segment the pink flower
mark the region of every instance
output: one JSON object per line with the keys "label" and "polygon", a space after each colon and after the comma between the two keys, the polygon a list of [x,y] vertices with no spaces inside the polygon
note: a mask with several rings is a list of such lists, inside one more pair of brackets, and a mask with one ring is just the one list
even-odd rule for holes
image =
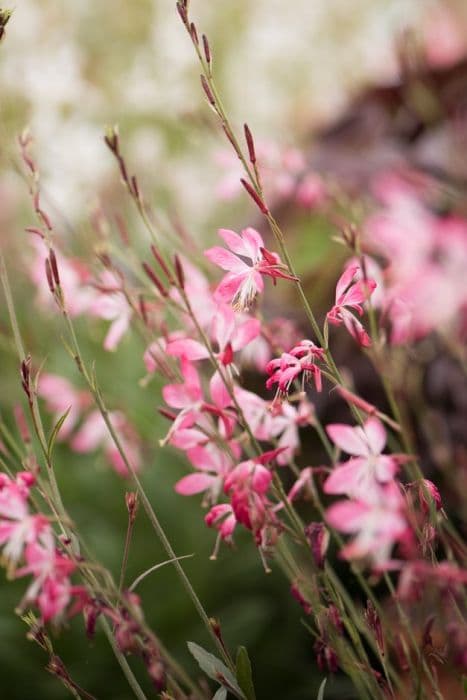
{"label": "pink flower", "polygon": [[224,239],[230,250],[216,246],[205,251],[205,255],[212,262],[228,272],[215,291],[215,298],[220,302],[227,303],[231,302],[235,310],[247,310],[257,294],[262,292],[264,287],[262,275],[267,275],[273,278],[296,279],[287,272],[287,267],[282,263],[278,255],[266,250],[261,236],[254,228],[246,228],[240,235],[231,230],[219,229],[219,235]]}
{"label": "pink flower", "polygon": [[333,442],[341,449],[353,456],[350,460],[336,466],[324,484],[324,492],[328,494],[345,494],[350,497],[360,499],[365,501],[378,500],[381,485],[391,481],[398,469],[398,460],[394,456],[381,454],[386,442],[386,432],[380,420],[375,417],[370,417],[363,426],[352,427],[341,424],[328,425],[326,431]]}
{"label": "pink flower", "polygon": [[104,341],[104,349],[111,351],[115,350],[123,336],[129,327],[132,314],[132,310],[124,293],[121,282],[116,275],[108,270],[105,270],[100,277],[97,287],[100,293],[95,299],[90,308],[90,312],[94,315],[103,319],[112,321],[108,332]]}
{"label": "pink flower", "polygon": [[65,609],[70,601],[72,590],[71,584],[68,578],[54,578],[50,577],[45,580],[37,597],[37,605],[41,613],[44,622],[48,622],[49,620],[58,618]]}
{"label": "pink flower", "polygon": [[302,400],[297,408],[289,403],[274,404],[274,409],[271,421],[270,431],[272,436],[277,437],[276,447],[283,450],[276,458],[278,466],[283,466],[287,465],[300,448],[299,427],[312,424],[314,413],[313,406],[306,400]]}
{"label": "pink flower", "polygon": [[234,390],[236,400],[242,411],[244,418],[253,434],[258,440],[267,441],[271,440],[273,433],[273,419],[269,403],[253,392],[250,392],[240,387],[236,386]]}
{"label": "pink flower", "polygon": [[389,482],[380,490],[380,498],[371,502],[357,501],[340,501],[330,506],[326,513],[326,520],[333,527],[342,532],[356,535],[341,551],[341,556],[348,559],[354,559],[369,557],[376,567],[381,567],[388,562],[392,548],[396,542],[404,540],[408,532],[408,528],[404,513],[404,500],[397,485],[393,482]]}
{"label": "pink flower", "polygon": [[68,437],[81,416],[82,411],[90,405],[91,397],[89,392],[77,390],[66,378],[57,375],[49,374],[41,374],[39,378],[38,389],[39,396],[45,400],[47,409],[54,414],[55,420],[57,420],[69,409],[67,417],[60,429],[58,436],[58,440],[63,440]]}
{"label": "pink flower", "polygon": [[277,457],[281,450],[272,450],[253,460],[247,460],[237,465],[226,477],[224,483],[224,491],[229,495],[233,512],[237,521],[253,532],[257,546],[264,546],[267,535],[267,531],[271,526],[274,530],[278,525],[273,506],[268,500],[267,495],[273,476],[271,471],[263,465]]}
{"label": "pink flower", "polygon": [[219,504],[212,507],[205,517],[205,521],[208,527],[213,527],[217,529],[221,538],[225,541],[229,543],[232,541],[232,536],[237,523],[231,504]]}
{"label": "pink flower", "polygon": [[41,543],[33,542],[26,547],[25,554],[26,564],[15,572],[17,577],[32,574],[34,578],[24,597],[23,602],[28,604],[35,603],[40,609],[44,622],[48,621],[53,618],[58,618],[69,603],[72,592],[72,587],[68,577],[76,568],[74,562],[67,556],[55,549],[52,531],[49,529],[41,539]]}
{"label": "pink flower", "polygon": [[327,320],[334,325],[339,325],[344,324],[348,331],[360,345],[367,347],[371,344],[371,340],[361,324],[351,311],[356,311],[359,315],[363,315],[363,308],[362,304],[369,298],[376,286],[374,280],[369,279],[365,281],[361,279],[357,281],[357,276],[360,271],[359,265],[349,265],[340,278],[336,286],[335,306],[327,313]]}
{"label": "pink flower", "polygon": [[[212,322],[211,334],[217,345],[217,349],[214,354],[222,368],[225,379],[231,382],[232,376],[227,369],[233,362],[234,353],[242,349],[258,336],[260,332],[260,322],[256,319],[249,318],[239,322],[231,307],[224,305],[219,306]],[[187,338],[170,342],[167,348],[168,354],[186,359],[191,362],[209,358],[210,356],[208,349],[198,341]],[[232,399],[220,372],[216,370],[210,381],[210,391],[212,399],[216,405],[223,408],[231,404]]]}
{"label": "pink flower", "polygon": [[269,362],[266,368],[267,372],[270,376],[266,383],[268,389],[277,384],[279,394],[287,394],[290,389],[293,382],[301,376],[302,390],[304,390],[305,383],[309,381],[312,375],[317,392],[322,390],[321,376],[321,372],[316,363],[317,360],[322,360],[324,355],[324,350],[315,345],[311,340],[302,340],[299,344],[286,353],[283,353],[280,358],[275,359]]}
{"label": "pink flower", "polygon": [[214,503],[218,498],[222,490],[224,483],[224,479],[232,468],[232,459],[228,454],[213,443],[207,443],[209,444],[197,446],[188,450],[187,455],[193,465],[198,471],[182,478],[175,486],[176,492],[182,495],[191,495],[207,491],[209,492],[209,500]]}
{"label": "pink flower", "polygon": [[[99,447],[103,447],[107,459],[118,474],[125,477],[129,476],[126,465],[111,436],[100,412],[96,410],[90,413],[71,441],[71,448],[80,454],[94,451]],[[141,463],[141,456],[138,438],[133,428],[129,423],[123,413],[117,411],[109,412],[109,419],[120,440],[122,447],[134,469],[139,470]]]}
{"label": "pink flower", "polygon": [[23,553],[24,547],[28,544],[36,541],[39,536],[46,531],[49,526],[47,518],[41,514],[33,515],[29,513],[28,501],[32,475],[27,472],[20,472],[14,481],[4,474],[0,474],[0,546],[3,546],[3,555],[8,563],[10,570],[14,570]]}
{"label": "pink flower", "polygon": [[430,583],[434,583],[442,590],[462,590],[467,584],[467,571],[448,561],[444,561],[434,565],[432,563],[422,560],[416,560],[414,561],[394,561],[389,564],[391,569],[401,569],[401,573],[399,577],[397,593],[401,600],[416,600],[420,595],[422,587]]}
{"label": "pink flower", "polygon": [[[165,438],[159,442],[163,445],[169,442],[180,449],[186,450],[208,441],[207,435],[216,431],[224,437],[229,438],[235,425],[235,418],[231,412],[220,407],[209,403],[204,400],[204,396],[198,372],[194,365],[185,356],[181,356],[181,368],[183,379],[183,383],[166,385],[162,391],[164,399],[169,406],[181,410],[175,418]],[[219,425],[214,428],[211,417],[219,418]]]}
{"label": "pink flower", "polygon": [[307,209],[311,209],[320,205],[324,200],[326,196],[326,189],[322,180],[316,173],[308,173],[298,184],[295,196],[297,203],[301,206]]}
{"label": "pink flower", "polygon": [[143,361],[148,374],[152,374],[159,370],[163,371],[166,359],[167,344],[171,341],[184,336],[184,335],[181,331],[177,331],[168,335],[167,338],[161,337],[150,343],[150,344],[145,351],[143,357]]}

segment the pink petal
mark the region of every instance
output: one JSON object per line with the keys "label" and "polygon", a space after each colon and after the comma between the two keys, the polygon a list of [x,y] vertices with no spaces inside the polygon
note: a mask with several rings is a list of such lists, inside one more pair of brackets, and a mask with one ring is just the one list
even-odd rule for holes
{"label": "pink petal", "polygon": [[240,273],[230,273],[225,276],[216,289],[214,293],[214,297],[217,302],[229,303],[237,293],[240,288],[249,275],[251,268],[249,268],[245,271]]}
{"label": "pink petal", "polygon": [[130,320],[128,315],[124,315],[119,318],[112,323],[103,344],[104,350],[111,351],[115,350],[121,339],[128,328]]}
{"label": "pink petal", "polygon": [[77,452],[83,453],[95,450],[105,438],[107,434],[107,429],[101,415],[98,411],[93,411],[88,417],[71,441],[71,449]]}
{"label": "pink petal", "polygon": [[216,405],[221,408],[225,408],[231,404],[232,400],[223,380],[219,372],[217,370],[212,377],[210,381],[210,393],[213,400]]}
{"label": "pink petal", "polygon": [[350,495],[358,485],[358,478],[359,474],[353,459],[345,464],[336,466],[323,485],[323,489],[324,493],[337,495],[346,494]]}
{"label": "pink petal", "polygon": [[219,236],[223,239],[229,248],[235,253],[242,256],[247,257],[251,257],[248,249],[242,237],[234,231],[226,229],[219,229],[218,232]]}
{"label": "pink petal", "polygon": [[162,394],[165,402],[171,407],[181,409],[189,407],[196,403],[191,393],[185,385],[179,384],[173,384],[167,385],[162,389]]}
{"label": "pink petal", "polygon": [[394,476],[398,470],[398,464],[391,456],[387,455],[381,455],[378,459],[375,466],[375,473],[376,477],[379,482],[384,483],[389,482]]}
{"label": "pink petal", "polygon": [[261,248],[264,248],[264,243],[263,239],[259,233],[254,229],[252,227],[248,227],[242,231],[242,236],[248,251],[248,256],[254,261],[259,260],[262,256],[261,252]]}
{"label": "pink petal", "polygon": [[210,475],[202,473],[203,474],[191,474],[184,477],[176,483],[175,490],[178,494],[187,496],[196,494],[204,491],[210,488],[215,482],[216,478]]}
{"label": "pink petal", "polygon": [[341,501],[330,506],[326,512],[326,520],[331,526],[343,532],[354,532],[358,531],[364,522],[370,508],[364,503],[357,501]]}
{"label": "pink petal", "polygon": [[234,351],[242,349],[256,338],[260,334],[261,324],[259,320],[255,319],[249,319],[237,327],[232,343],[232,347]]}
{"label": "pink petal", "polygon": [[336,304],[340,304],[341,297],[345,292],[348,287],[352,282],[355,276],[359,269],[359,265],[349,265],[344,271],[337,283],[336,288]]}
{"label": "pink petal", "polygon": [[203,395],[202,387],[200,378],[197,370],[195,366],[190,363],[186,358],[182,356],[181,361],[181,368],[182,374],[184,378],[186,386],[194,398],[201,399]]}
{"label": "pink petal", "polygon": [[220,472],[226,460],[226,455],[218,448],[213,444],[211,443],[207,446],[200,445],[189,450],[187,454],[188,457],[193,466],[202,471],[210,471],[216,473]]}
{"label": "pink petal", "polygon": [[199,342],[186,337],[185,339],[181,339],[170,342],[167,346],[167,353],[172,356],[179,357],[183,357],[190,361],[195,361],[209,357],[208,350]]}
{"label": "pink petal", "polygon": [[235,315],[231,306],[222,304],[218,307],[218,311],[215,316],[212,323],[212,335],[215,339],[221,351],[224,350],[229,341],[231,340],[235,330]]}
{"label": "pink petal", "polygon": [[193,448],[206,440],[206,434],[195,428],[182,428],[173,432],[170,440],[170,444],[180,449],[185,450]]}
{"label": "pink petal", "polygon": [[366,456],[369,452],[369,448],[366,442],[364,433],[360,427],[351,427],[344,424],[331,424],[326,427],[326,432],[334,443],[342,450],[351,455],[360,456]]}
{"label": "pink petal", "polygon": [[360,321],[350,312],[346,309],[342,308],[340,311],[340,315],[347,330],[358,343],[363,347],[367,347],[371,346],[371,340]]}
{"label": "pink petal", "polygon": [[225,270],[239,273],[243,272],[247,269],[250,269],[248,265],[231,252],[221,247],[216,246],[205,251],[204,254],[209,260],[220,267]]}
{"label": "pink petal", "polygon": [[364,423],[364,430],[367,437],[370,448],[373,454],[380,454],[382,451],[386,443],[386,431],[381,421],[375,417],[371,417]]}

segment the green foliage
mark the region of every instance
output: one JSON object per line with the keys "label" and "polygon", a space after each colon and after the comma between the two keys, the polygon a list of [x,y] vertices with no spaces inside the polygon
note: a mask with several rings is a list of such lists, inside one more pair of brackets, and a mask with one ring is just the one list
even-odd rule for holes
{"label": "green foliage", "polygon": [[247,650],[244,646],[240,646],[237,651],[236,662],[236,669],[237,681],[247,700],[256,700],[252,674],[251,662],[250,661]]}
{"label": "green foliage", "polygon": [[187,644],[190,652],[196,660],[203,671],[213,680],[217,681],[236,696],[242,700],[246,698],[232,673],[223,662],[197,644],[189,641]]}

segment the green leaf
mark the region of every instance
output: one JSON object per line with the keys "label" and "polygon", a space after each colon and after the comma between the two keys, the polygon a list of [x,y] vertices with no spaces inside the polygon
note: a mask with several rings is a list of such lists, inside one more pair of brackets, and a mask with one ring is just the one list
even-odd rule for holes
{"label": "green leaf", "polygon": [[52,430],[48,440],[47,447],[47,453],[49,458],[51,457],[56,439],[61,428],[63,424],[68,416],[71,409],[71,405],[65,412],[58,420]]}
{"label": "green leaf", "polygon": [[227,696],[227,690],[222,686],[221,686],[214,695],[212,700],[226,700]]}
{"label": "green leaf", "polygon": [[324,692],[327,681],[327,678],[325,678],[322,682],[319,689],[318,693],[317,700],[324,700]]}
{"label": "green leaf", "polygon": [[191,642],[187,642],[188,649],[206,675],[221,684],[235,695],[242,700],[247,700],[239,686],[234,676],[224,663],[216,657],[195,643]]}
{"label": "green leaf", "polygon": [[248,700],[256,700],[256,698],[253,681],[251,664],[246,647],[240,646],[237,651],[236,662],[236,673],[238,684]]}

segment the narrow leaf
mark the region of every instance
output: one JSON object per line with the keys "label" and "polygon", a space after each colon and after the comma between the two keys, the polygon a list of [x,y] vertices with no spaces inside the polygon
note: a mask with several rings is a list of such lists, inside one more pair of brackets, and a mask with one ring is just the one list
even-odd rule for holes
{"label": "narrow leaf", "polygon": [[242,700],[247,700],[244,694],[240,688],[235,678],[231,672],[223,662],[197,644],[192,642],[187,642],[188,649],[206,675],[221,684]]}
{"label": "narrow leaf", "polygon": [[251,664],[246,647],[240,646],[237,651],[236,662],[236,672],[238,684],[248,700],[256,700],[256,699],[253,681]]}
{"label": "narrow leaf", "polygon": [[47,453],[49,458],[51,457],[56,440],[59,432],[62,426],[69,414],[71,409],[71,405],[65,412],[58,420],[52,430],[48,440],[47,447]]}

